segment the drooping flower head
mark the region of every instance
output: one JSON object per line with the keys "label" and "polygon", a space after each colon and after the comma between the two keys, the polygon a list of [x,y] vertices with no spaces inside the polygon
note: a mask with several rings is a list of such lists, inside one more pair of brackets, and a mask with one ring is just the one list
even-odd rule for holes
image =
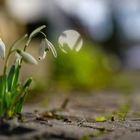
{"label": "drooping flower head", "polygon": [[22,57],[23,61],[31,64],[37,65],[38,63],[34,57],[30,54],[21,50],[17,50],[17,53]]}
{"label": "drooping flower head", "polygon": [[42,39],[39,49],[39,59],[41,60],[45,58],[46,56],[46,52],[49,51],[50,51],[55,58],[57,57],[57,53],[55,48],[51,42],[46,38],[44,39]]}

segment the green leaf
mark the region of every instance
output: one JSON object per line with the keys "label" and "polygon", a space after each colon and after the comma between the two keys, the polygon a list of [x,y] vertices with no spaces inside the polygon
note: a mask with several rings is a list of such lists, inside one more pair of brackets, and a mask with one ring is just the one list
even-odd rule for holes
{"label": "green leaf", "polygon": [[47,47],[52,53],[55,58],[57,57],[57,53],[55,48],[51,42],[46,38],[45,39],[46,45]]}
{"label": "green leaf", "polygon": [[18,83],[15,89],[14,87],[11,92],[11,97],[12,99],[11,104],[11,108],[15,108],[15,107],[19,100],[22,95],[22,86]]}
{"label": "green leaf", "polygon": [[36,29],[30,34],[29,38],[32,38],[43,29],[47,27],[44,25],[41,26]]}
{"label": "green leaf", "polygon": [[23,86],[22,91],[23,94],[20,95],[17,103],[16,104],[16,108],[15,109],[16,113],[20,113],[22,109],[23,105],[25,101],[26,96],[28,92],[28,89],[32,82],[32,78],[30,77],[31,78],[27,79]]}
{"label": "green leaf", "polygon": [[25,96],[24,96],[20,98],[16,105],[15,110],[16,113],[20,113],[22,109],[25,99]]}
{"label": "green leaf", "polygon": [[2,105],[3,107],[2,103],[2,99],[0,99],[0,117],[4,116],[3,115],[3,108]]}
{"label": "green leaf", "polygon": [[97,122],[103,122],[107,120],[107,118],[103,116],[98,116],[100,117],[96,117],[95,120]]}
{"label": "green leaf", "polygon": [[8,80],[8,91],[10,91],[13,84],[14,79],[15,75],[15,70],[16,72],[15,67],[15,65],[12,65],[9,72],[7,82]]}
{"label": "green leaf", "polygon": [[3,87],[3,76],[0,76],[0,99],[1,99]]}
{"label": "green leaf", "polygon": [[32,82],[32,78],[31,77],[27,80],[26,80],[25,84],[23,86],[23,90],[27,90],[25,89],[29,88],[29,86],[30,86]]}
{"label": "green leaf", "polygon": [[6,108],[9,108],[11,104],[11,100],[12,102],[11,97],[11,92],[7,92],[5,98],[6,104]]}
{"label": "green leaf", "polygon": [[3,91],[4,93],[3,86],[3,76],[0,76],[0,117],[2,117],[4,112],[3,109],[4,111],[3,104]]}
{"label": "green leaf", "polygon": [[6,82],[6,76],[2,76],[4,75],[0,76],[0,98],[3,98],[4,94],[7,90],[6,84],[7,80]]}
{"label": "green leaf", "polygon": [[17,86],[19,78],[20,65],[17,63],[19,62],[15,63],[15,64],[11,66],[8,76],[7,80],[8,82],[8,91],[10,91],[14,89],[15,88],[17,88]]}
{"label": "green leaf", "polygon": [[[17,87],[19,81],[20,71],[20,69],[21,67],[19,63],[18,62],[15,64],[16,68],[14,80],[12,89],[14,87],[18,88]],[[18,64],[17,65],[17,63],[18,63]]]}
{"label": "green leaf", "polygon": [[1,109],[3,113],[1,114],[4,114],[7,108],[6,96],[7,90],[7,83],[6,79],[7,79],[6,75],[2,75],[1,77],[0,75],[0,93],[1,105]]}

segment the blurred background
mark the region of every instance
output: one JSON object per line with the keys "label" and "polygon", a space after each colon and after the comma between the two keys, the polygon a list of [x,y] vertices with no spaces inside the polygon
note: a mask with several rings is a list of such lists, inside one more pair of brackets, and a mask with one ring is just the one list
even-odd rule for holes
{"label": "blurred background", "polygon": [[[40,93],[61,92],[83,91],[110,90],[118,90],[126,93],[130,93],[134,87],[138,88],[140,80],[139,72],[140,68],[140,0],[83,0],[27,0],[0,0],[0,36],[6,44],[7,48],[17,38],[25,33],[29,33],[38,26],[45,24],[47,27],[45,31],[48,38],[55,46],[58,52],[58,58],[54,59],[49,53],[45,60],[40,62],[38,66],[23,65],[22,79],[24,79],[28,76],[33,76],[35,80],[34,84],[32,88],[33,96],[38,93],[40,97]],[[66,54],[61,51],[58,44],[58,39],[63,30],[74,29],[80,33],[84,41],[82,49],[78,52],[70,51]],[[33,40],[29,49],[28,50],[35,56],[37,56],[37,50],[40,43],[40,38],[38,37]],[[0,63],[2,63],[1,59]]]}

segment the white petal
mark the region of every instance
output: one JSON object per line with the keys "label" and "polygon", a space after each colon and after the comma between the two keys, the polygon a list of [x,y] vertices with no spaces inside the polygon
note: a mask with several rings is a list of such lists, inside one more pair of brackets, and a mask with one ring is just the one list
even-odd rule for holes
{"label": "white petal", "polygon": [[55,48],[51,42],[49,40],[45,39],[46,43],[46,44],[48,48],[52,53],[55,58],[57,57],[57,53]]}
{"label": "white petal", "polygon": [[46,46],[44,38],[41,42],[39,49],[39,58],[40,60],[45,59],[46,55]]}
{"label": "white petal", "polygon": [[16,60],[19,60],[23,57],[17,53],[15,53]]}
{"label": "white petal", "polygon": [[41,56],[39,56],[39,60],[41,60],[45,59],[47,53],[45,51],[44,54]]}
{"label": "white petal", "polygon": [[26,52],[22,51],[17,50],[19,51],[18,52],[22,57],[23,60],[28,63],[36,65],[37,64],[38,64],[37,60],[30,54]]}
{"label": "white petal", "polygon": [[5,45],[1,38],[0,39],[0,56],[3,60],[5,57]]}

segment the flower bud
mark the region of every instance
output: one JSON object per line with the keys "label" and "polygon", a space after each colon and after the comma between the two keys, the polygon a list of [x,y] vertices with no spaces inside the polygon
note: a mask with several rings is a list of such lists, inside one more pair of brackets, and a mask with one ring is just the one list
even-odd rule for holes
{"label": "flower bud", "polygon": [[38,63],[34,57],[30,54],[21,50],[17,50],[17,53],[21,55],[23,60],[24,61],[28,63],[36,65],[37,63],[38,65]]}

